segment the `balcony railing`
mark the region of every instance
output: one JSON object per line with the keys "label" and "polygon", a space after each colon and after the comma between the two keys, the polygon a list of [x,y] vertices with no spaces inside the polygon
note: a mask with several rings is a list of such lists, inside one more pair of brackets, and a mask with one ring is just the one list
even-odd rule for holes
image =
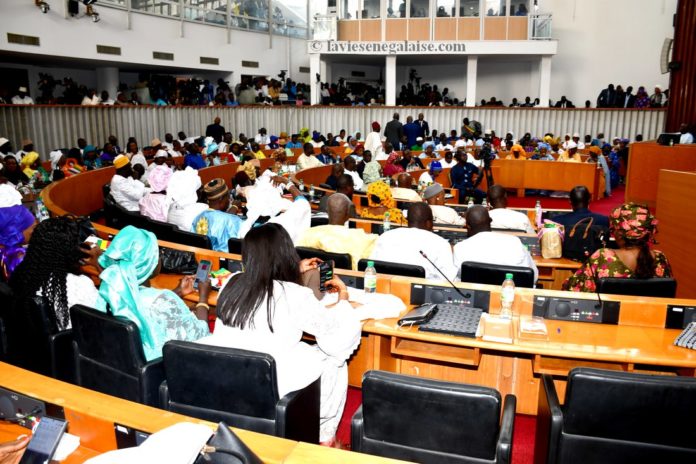
{"label": "balcony railing", "polygon": [[548,40],[552,39],[552,14],[535,14],[528,16],[529,25],[528,26],[528,35],[529,40]]}

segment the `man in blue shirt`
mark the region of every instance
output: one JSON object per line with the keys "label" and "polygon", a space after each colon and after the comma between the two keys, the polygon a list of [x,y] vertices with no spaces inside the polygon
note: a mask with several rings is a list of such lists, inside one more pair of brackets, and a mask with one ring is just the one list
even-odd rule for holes
{"label": "man in blue shirt", "polygon": [[591,197],[589,190],[584,186],[576,186],[571,191],[569,197],[573,212],[555,216],[551,219],[555,222],[564,225],[566,229],[571,228],[579,221],[587,217],[593,217],[593,226],[609,227],[608,216],[592,213],[589,209],[589,205]]}
{"label": "man in blue shirt", "polygon": [[285,148],[291,149],[298,148],[303,148],[303,144],[302,143],[298,141],[298,134],[292,134],[291,136],[291,140],[286,144]]}
{"label": "man in blue shirt", "polygon": [[419,125],[413,122],[413,118],[409,115],[407,118],[407,123],[403,127],[403,133],[407,138],[407,142],[406,146],[410,147],[416,144],[416,140],[421,134],[421,129]]}
{"label": "man in blue shirt", "polygon": [[193,143],[188,145],[187,152],[184,159],[184,168],[189,166],[196,170],[204,168],[206,165],[204,158],[200,154],[201,147],[197,143]]}
{"label": "man in blue shirt", "polygon": [[458,151],[455,156],[457,163],[450,171],[450,176],[452,187],[459,189],[459,203],[466,203],[467,197],[473,196],[475,203],[481,203],[482,199],[487,195],[479,189],[474,188],[474,175],[479,176],[479,169],[473,163],[468,163],[466,153],[462,151]]}

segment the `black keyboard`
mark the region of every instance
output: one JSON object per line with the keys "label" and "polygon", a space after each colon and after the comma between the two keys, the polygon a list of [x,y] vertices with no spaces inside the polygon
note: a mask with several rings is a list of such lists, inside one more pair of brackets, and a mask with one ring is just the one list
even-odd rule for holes
{"label": "black keyboard", "polygon": [[437,312],[428,322],[419,326],[419,330],[428,332],[432,332],[474,338],[483,312],[483,309],[457,304],[441,303],[437,305]]}

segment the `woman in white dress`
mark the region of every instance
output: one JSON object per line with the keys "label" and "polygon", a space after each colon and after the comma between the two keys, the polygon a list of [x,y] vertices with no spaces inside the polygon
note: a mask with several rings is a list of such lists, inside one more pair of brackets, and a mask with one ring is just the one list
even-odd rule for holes
{"label": "woman in white dress", "polygon": [[[321,376],[320,425],[320,441],[325,444],[332,444],[344,408],[347,390],[347,370],[346,361],[360,342],[361,326],[359,314],[348,301],[349,295],[343,282],[336,276],[326,283],[328,291],[339,295],[338,303],[325,307],[315,296],[311,289],[302,285],[303,274],[316,268],[318,259],[300,261],[287,231],[279,224],[267,224],[257,228],[244,238],[242,260],[245,271],[232,277],[218,297],[218,317],[214,334],[198,341],[203,344],[232,347],[271,354],[276,361],[278,393],[282,396],[305,387]],[[316,346],[302,342],[303,331],[316,337]]]}

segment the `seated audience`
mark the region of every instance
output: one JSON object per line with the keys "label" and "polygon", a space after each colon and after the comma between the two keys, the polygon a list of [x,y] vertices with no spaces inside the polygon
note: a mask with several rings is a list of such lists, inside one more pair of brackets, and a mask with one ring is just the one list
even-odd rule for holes
{"label": "seated audience", "polygon": [[406,222],[401,211],[396,207],[396,203],[392,196],[391,190],[389,186],[383,182],[378,181],[369,184],[367,191],[368,207],[363,207],[360,215],[362,218],[383,220],[386,213],[389,213],[389,218],[391,222],[398,224],[403,224]]}
{"label": "seated audience", "polygon": [[352,177],[355,190],[362,190],[364,186],[364,182],[359,173],[357,169],[357,161],[353,156],[349,156],[345,158],[343,163],[344,167],[344,173]]}
{"label": "seated audience", "polygon": [[127,157],[123,155],[118,155],[114,160],[114,164],[116,172],[111,181],[110,186],[110,193],[114,200],[126,210],[140,212],[139,202],[149,191],[143,183],[133,178],[133,168]]}
{"label": "seated audience", "polygon": [[298,171],[305,169],[317,167],[324,165],[314,154],[314,146],[310,143],[305,143],[303,146],[303,153],[298,156],[296,160],[296,165]]}
{"label": "seated audience", "polygon": [[575,186],[570,192],[569,199],[573,212],[555,216],[553,221],[563,225],[567,228],[571,227],[576,224],[579,220],[589,217],[593,217],[593,225],[605,227],[609,227],[609,222],[606,216],[594,213],[589,210],[589,206],[591,197],[589,190],[584,186]]}
{"label": "seated audience", "polygon": [[679,130],[680,134],[680,139],[679,143],[682,144],[693,144],[694,142],[694,137],[693,132],[689,131],[689,127],[686,123],[682,123]]}
{"label": "seated audience", "polygon": [[[299,260],[289,234],[277,224],[265,224],[244,239],[242,261],[245,271],[234,275],[220,293],[218,300],[218,318],[214,334],[198,341],[205,344],[238,348],[270,354],[275,359],[279,397],[301,389],[320,378],[321,385],[320,416],[320,441],[325,444],[332,444],[342,414],[347,392],[347,360],[360,342],[361,327],[359,313],[349,303],[349,295],[344,283],[336,275],[326,284],[329,292],[338,293],[338,302],[328,310],[315,296],[311,289],[303,286],[303,275],[315,271],[317,260]],[[316,344],[310,345],[302,341],[303,332],[316,337]]]}
{"label": "seated audience", "polygon": [[479,170],[474,164],[467,162],[466,154],[458,151],[456,155],[457,164],[451,168],[450,175],[452,187],[459,189],[459,203],[466,203],[467,197],[473,197],[476,203],[480,203],[485,196],[484,192],[475,187],[476,178],[479,174]]}
{"label": "seated audience", "polygon": [[446,151],[445,150],[444,159],[440,161],[441,164],[443,169],[446,168],[450,168],[454,167],[457,163],[457,162],[454,158],[454,153],[450,150]]}
{"label": "seated audience", "polygon": [[157,221],[167,222],[169,211],[169,204],[167,200],[167,194],[166,190],[173,173],[169,167],[163,164],[157,165],[153,163],[154,168],[149,173],[148,179],[151,190],[142,197],[139,202],[139,206],[141,214]]}
{"label": "seated audience", "polygon": [[[202,235],[206,235],[210,238],[214,251],[228,252],[228,240],[231,238],[238,238],[239,234],[239,230],[243,221],[240,217],[229,212],[230,206],[230,202],[229,191],[223,179],[217,178],[207,183],[204,188],[208,203],[209,209],[201,213],[193,220],[192,231]],[[236,210],[236,207],[231,207]]]}
{"label": "seated audience", "polygon": [[527,214],[507,208],[507,191],[501,186],[496,184],[490,187],[487,194],[488,198],[488,204],[490,208],[489,215],[492,221],[491,227],[494,229],[515,229],[524,231],[531,234],[536,233],[530,222]]}
{"label": "seated audience", "polygon": [[296,245],[313,248],[334,253],[349,253],[352,258],[352,267],[356,271],[358,260],[369,257],[371,252],[378,237],[377,235],[365,233],[363,229],[358,228],[352,229],[347,227],[348,220],[352,217],[350,212],[354,212],[354,206],[349,197],[341,193],[334,193],[328,197],[327,208],[329,224],[310,228],[303,233]]}
{"label": "seated audience", "polygon": [[[336,193],[342,193],[350,199],[353,198],[354,189],[353,178],[347,174],[343,174],[338,179],[337,184]],[[328,199],[332,196],[332,192],[328,192],[323,196],[322,196],[319,203],[318,212],[327,212]],[[357,217],[354,204],[350,209],[350,217],[352,218]]]}
{"label": "seated audience", "polygon": [[36,296],[43,296],[54,310],[56,323],[59,330],[71,329],[71,324],[69,310],[73,305],[78,304],[94,307],[98,298],[98,292],[90,277],[81,273],[80,267],[89,256],[88,248],[81,248],[79,226],[75,219],[70,216],[49,218],[38,224],[31,237],[24,259],[12,275],[10,284],[16,297],[22,300]]}
{"label": "seated audience", "polygon": [[397,176],[397,187],[392,188],[392,195],[396,200],[417,201],[423,201],[418,192],[412,188],[413,180],[410,174],[403,172]]}
{"label": "seated audience", "polygon": [[[344,168],[343,164],[333,164],[331,168],[331,174],[327,178],[325,182],[328,185],[334,190],[338,189],[337,188],[338,178],[344,174]],[[351,159],[350,157],[346,159]]]}
{"label": "seated audience", "polygon": [[442,166],[440,162],[436,160],[431,162],[427,171],[422,173],[418,179],[418,183],[420,187],[426,187],[432,184],[437,180],[439,175],[442,171]]}
{"label": "seated audience", "polygon": [[156,289],[149,286],[149,280],[159,274],[159,249],[156,237],[153,233],[130,226],[125,226],[115,237],[107,249],[99,257],[98,262],[103,270],[100,274],[101,283],[96,308],[104,313],[108,310],[115,316],[124,317],[134,322],[138,326],[146,360],[150,361],[162,356],[162,347],[169,340],[180,340],[195,341],[209,334],[207,301],[210,289],[210,281],[198,282],[199,302],[195,308],[195,315],[181,298],[194,291],[193,284],[196,276],[184,276],[175,290]]}
{"label": "seated audience", "polygon": [[417,157],[412,157],[411,149],[405,147],[402,152],[402,156],[400,161],[400,165],[401,165],[404,171],[409,171],[419,169],[424,169],[424,166],[421,160]]}
{"label": "seated audience", "polygon": [[326,165],[335,163],[335,160],[329,146],[323,144],[320,148],[320,154],[316,157],[322,164]]}
{"label": "seated audience", "polygon": [[384,176],[391,177],[397,174],[404,172],[404,170],[400,163],[401,158],[399,152],[393,151],[389,154],[383,169]]}
{"label": "seated audience", "polygon": [[566,148],[567,151],[563,152],[559,152],[559,157],[558,155],[557,161],[574,162],[582,162],[581,155],[577,151],[577,144],[572,140],[567,143]]}
{"label": "seated audience", "polygon": [[454,255],[454,263],[459,274],[461,270],[461,264],[466,261],[531,268],[534,272],[534,281],[538,279],[538,270],[529,252],[517,236],[491,231],[491,219],[486,208],[479,206],[475,206],[468,209],[465,218],[468,238],[456,244],[453,249]]}
{"label": "seated audience", "polygon": [[[28,243],[37,223],[35,217],[27,208],[22,205],[22,195],[9,183],[0,184],[0,271],[2,280],[7,281],[13,272],[23,259],[26,251],[24,245]],[[15,161],[14,157],[8,157]]]}
{"label": "seated audience", "polygon": [[511,148],[510,149],[510,154],[507,155],[505,159],[512,160],[526,160],[525,151],[523,147],[521,145],[517,144],[513,144]]}
{"label": "seated audience", "polygon": [[29,178],[22,170],[20,166],[15,157],[11,156],[6,156],[3,161],[4,166],[2,172],[2,176],[13,185],[18,186],[21,184],[29,184]]}
{"label": "seated audience", "polygon": [[198,143],[189,143],[187,147],[186,153],[184,157],[184,167],[190,167],[197,170],[201,169],[206,167],[206,163],[204,158],[201,154],[203,147],[199,146]]}
{"label": "seated audience", "polygon": [[382,169],[381,165],[378,161],[373,158],[372,154],[369,150],[365,150],[363,156],[363,166],[362,177],[364,184],[364,186],[368,186],[372,183],[380,180],[382,176]]}
{"label": "seated audience", "polygon": [[431,209],[433,216],[433,220],[435,224],[444,224],[458,226],[463,226],[465,223],[464,218],[452,208],[445,205],[445,190],[439,183],[435,183],[430,185],[424,190],[423,199],[427,202]]}
{"label": "seated audience", "polygon": [[204,211],[208,209],[207,203],[199,202],[198,190],[201,188],[201,180],[196,170],[189,167],[182,171],[176,171],[170,179],[167,188],[167,200],[170,205],[167,220],[167,222],[176,226],[181,230],[189,232],[192,228],[193,220]]}
{"label": "seated audience", "polygon": [[369,259],[421,266],[426,270],[426,279],[443,280],[442,274],[419,253],[423,251],[450,280],[454,279],[457,273],[453,265],[452,249],[448,241],[432,232],[433,226],[433,215],[429,206],[424,203],[413,203],[408,210],[408,227],[398,227],[383,233],[379,237]]}
{"label": "seated audience", "polygon": [[619,249],[600,248],[568,279],[563,284],[563,290],[568,290],[582,292],[595,292],[598,279],[611,277],[616,278],[633,278],[644,279],[656,277],[668,278],[672,276],[671,267],[665,255],[660,251],[651,249],[658,222],[646,207],[632,203],[626,203],[614,209],[609,219],[610,225],[610,231]]}

